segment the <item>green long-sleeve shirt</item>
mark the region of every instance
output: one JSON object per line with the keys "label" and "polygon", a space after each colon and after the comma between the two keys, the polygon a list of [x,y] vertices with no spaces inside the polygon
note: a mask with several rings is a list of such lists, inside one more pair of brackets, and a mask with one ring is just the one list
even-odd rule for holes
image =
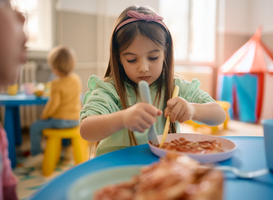
{"label": "green long-sleeve shirt", "polygon": [[[92,76],[89,78],[88,85],[89,90],[85,95],[84,100],[84,104],[83,108],[80,113],[80,121],[89,116],[94,115],[110,114],[119,111],[123,109],[121,103],[120,99],[112,82],[105,82],[96,76]],[[200,89],[199,90],[200,82],[196,79],[194,79],[190,82],[176,78],[175,81],[175,85],[179,86],[179,96],[185,99],[189,102],[200,103],[214,102],[210,95]],[[113,151],[125,148],[130,146],[130,142],[128,133],[128,129],[123,129],[102,140],[98,145],[96,155],[101,155]],[[126,94],[128,95],[129,107],[141,101],[141,99],[137,98],[132,87],[126,83]],[[163,114],[160,116],[158,116],[155,125],[158,134],[161,135],[164,129],[166,119]],[[148,128],[144,133],[134,132],[134,134],[138,144],[146,144],[148,140],[147,134]],[[157,86],[153,83],[150,87],[150,90],[152,102],[154,102],[157,90]],[[159,109],[164,111],[163,104],[164,106],[164,93],[162,90],[162,97],[159,103]],[[176,122],[176,127],[178,134],[180,131],[180,124]]]}

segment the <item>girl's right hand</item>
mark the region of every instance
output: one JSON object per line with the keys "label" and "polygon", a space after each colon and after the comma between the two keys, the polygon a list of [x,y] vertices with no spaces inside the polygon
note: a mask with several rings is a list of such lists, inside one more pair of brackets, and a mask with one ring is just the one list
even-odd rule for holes
{"label": "girl's right hand", "polygon": [[138,103],[123,111],[125,112],[124,113],[122,119],[124,127],[132,131],[135,131],[143,133],[146,129],[150,128],[156,121],[156,117],[161,115],[162,111],[150,104],[144,103]]}

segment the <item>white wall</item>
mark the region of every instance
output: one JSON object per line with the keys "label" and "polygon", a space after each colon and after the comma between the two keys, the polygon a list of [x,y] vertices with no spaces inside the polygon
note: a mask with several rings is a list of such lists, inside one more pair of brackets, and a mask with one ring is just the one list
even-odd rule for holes
{"label": "white wall", "polygon": [[225,13],[223,17],[224,17],[224,32],[229,33],[243,34],[247,34],[249,31],[249,2],[253,0],[223,0],[225,3],[221,6],[224,6]]}
{"label": "white wall", "polygon": [[157,12],[159,11],[159,0],[113,0],[109,0],[108,3],[107,12],[108,10],[108,15],[112,16],[116,16],[120,14],[126,7],[133,5],[144,6],[144,5],[148,6],[152,8]]}
{"label": "white wall", "polygon": [[273,0],[219,0],[219,23],[218,31],[222,32],[234,34],[248,35],[252,35],[259,26],[259,25],[263,25],[263,33],[273,33]]}
{"label": "white wall", "polygon": [[60,10],[73,12],[88,13],[92,14],[96,13],[97,5],[97,0],[58,0],[57,5],[57,9]]}
{"label": "white wall", "polygon": [[[273,33],[273,0],[218,0],[219,8],[219,17],[218,21],[219,21],[218,31],[227,33],[245,35],[252,35],[258,27],[259,25],[263,25],[263,33]],[[159,12],[159,4],[160,0],[58,0],[57,9],[66,11],[86,13],[95,14],[102,12],[106,15],[115,17],[119,15],[125,8],[131,5],[147,5]],[[171,3],[172,1],[168,1]]]}
{"label": "white wall", "polygon": [[60,10],[74,12],[86,13],[95,14],[101,11],[101,6],[103,6],[104,14],[106,14],[109,16],[117,16],[127,7],[131,5],[136,5],[140,6],[145,5],[149,6],[155,10],[157,13],[159,10],[159,0],[59,0],[58,3],[57,8]]}
{"label": "white wall", "polygon": [[252,0],[251,6],[250,8],[250,12],[252,16],[251,21],[250,31],[253,33],[257,28],[260,25],[264,26],[263,27],[263,33],[273,33],[273,0]]}

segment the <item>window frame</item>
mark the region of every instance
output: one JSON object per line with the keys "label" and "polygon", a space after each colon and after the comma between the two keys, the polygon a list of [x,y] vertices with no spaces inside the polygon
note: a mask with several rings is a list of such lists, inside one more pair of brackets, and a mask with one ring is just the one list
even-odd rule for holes
{"label": "window frame", "polygon": [[190,42],[192,37],[190,25],[191,25],[190,19],[191,21],[191,11],[192,1],[190,0],[188,0],[188,11],[189,9],[188,16],[189,22],[187,23],[188,37],[186,56],[186,59],[181,60],[175,59],[174,62],[175,66],[179,67],[180,66],[211,66],[212,68],[216,68],[217,66],[218,61],[217,58],[218,55],[217,50],[218,49],[217,46],[218,37],[217,33],[218,15],[218,4],[219,4],[217,0],[215,2],[216,6],[215,4],[216,11],[215,9],[215,25],[214,32],[215,36],[214,49],[214,60],[212,61],[193,61],[189,59],[189,54]]}
{"label": "window frame", "polygon": [[[42,23],[39,23],[39,27],[43,28],[38,32],[42,32],[42,40],[46,40],[46,43],[49,44],[47,47],[28,47],[27,51],[27,55],[28,59],[43,59],[47,58],[47,55],[50,49],[55,45],[56,37],[56,14],[55,9],[56,1],[58,0],[38,0],[40,5],[38,11],[38,15],[41,20],[42,18]],[[44,34],[46,28],[47,30],[49,26],[49,34]],[[46,39],[43,38],[47,37],[46,38]]]}

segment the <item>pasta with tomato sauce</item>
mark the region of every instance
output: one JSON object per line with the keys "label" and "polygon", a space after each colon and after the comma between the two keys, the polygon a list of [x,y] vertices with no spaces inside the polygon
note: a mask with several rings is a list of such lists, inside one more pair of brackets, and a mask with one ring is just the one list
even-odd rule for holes
{"label": "pasta with tomato sauce", "polygon": [[184,139],[186,138],[181,137],[181,138],[173,140],[170,142],[165,142],[162,147],[164,149],[169,150],[173,150],[186,153],[201,154],[207,154],[223,152],[222,146],[221,142],[214,140],[197,141],[195,142]]}

